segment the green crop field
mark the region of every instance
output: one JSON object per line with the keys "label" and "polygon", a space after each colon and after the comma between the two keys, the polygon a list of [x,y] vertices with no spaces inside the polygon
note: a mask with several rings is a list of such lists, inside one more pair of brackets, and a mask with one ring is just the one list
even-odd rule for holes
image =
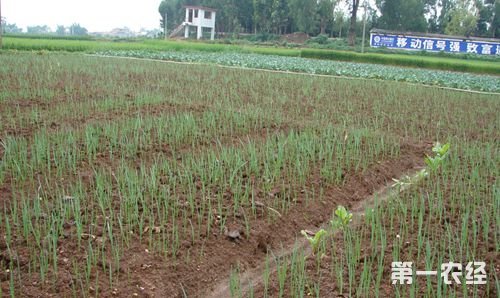
{"label": "green crop field", "polygon": [[449,88],[500,93],[500,76],[482,75],[425,69],[405,68],[375,64],[332,61],[273,55],[224,52],[220,53],[167,51],[112,50],[94,53],[99,56],[141,58],[192,63],[214,64],[225,66],[286,72],[293,72],[309,74],[316,74],[367,79],[389,80],[396,81],[438,86]]}
{"label": "green crop field", "polygon": [[[0,51],[0,297],[168,297],[499,297],[500,156],[500,95],[447,90],[421,84],[498,92],[499,77],[391,68],[375,69],[366,65],[239,53],[209,54],[177,53],[171,49],[154,52],[133,48],[123,52],[91,49],[102,54],[197,62],[213,59],[208,65],[169,63],[151,60],[111,58],[67,53]],[[379,80],[361,80],[270,72],[253,69],[221,68],[213,64],[277,70],[333,74],[339,69],[351,76]],[[412,284],[393,284],[391,262],[412,262]],[[470,274],[469,262],[484,262],[484,278],[482,269]],[[450,262],[462,264],[463,268],[449,272],[440,265]],[[416,276],[416,270],[436,271],[436,275]],[[485,284],[467,284],[482,279]]]}
{"label": "green crop field", "polygon": [[327,60],[346,61],[423,68],[485,74],[500,75],[500,64],[496,58],[468,59],[455,58],[450,56],[442,57],[434,55],[411,55],[376,53],[357,53],[348,51],[275,47],[267,47],[248,45],[235,45],[188,41],[162,40],[130,40],[124,41],[96,40],[58,39],[53,37],[33,36],[24,36],[9,36],[4,38],[3,49],[37,51],[58,51],[94,53],[101,51],[174,51],[191,52],[195,51],[208,52],[228,52],[260,54],[322,59]]}

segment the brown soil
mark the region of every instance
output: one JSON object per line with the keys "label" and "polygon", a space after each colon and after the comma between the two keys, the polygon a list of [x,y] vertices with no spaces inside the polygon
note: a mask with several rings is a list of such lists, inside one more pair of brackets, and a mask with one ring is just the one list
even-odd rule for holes
{"label": "brown soil", "polygon": [[[31,123],[21,128],[6,126],[0,133],[0,135],[5,135],[30,138],[43,127],[49,132],[53,132],[60,131],[64,129],[76,129],[87,125],[105,122],[118,121],[139,115],[165,115],[186,112],[190,112],[194,114],[200,114],[208,108],[199,104],[175,104],[167,102],[165,103],[152,104],[137,106],[133,106],[126,109],[122,109],[102,111],[94,110],[91,115],[79,116],[72,115],[65,118],[60,119],[56,122],[50,120],[50,114],[48,114],[47,119],[40,119],[39,123]],[[15,102],[10,105],[15,107],[24,101],[19,101],[19,103]],[[40,110],[50,111],[50,106],[46,106]]]}
{"label": "brown soil", "polygon": [[[110,286],[106,276],[99,276],[97,285],[90,289],[92,295],[129,297],[134,294],[144,297],[163,297],[167,293],[172,297],[183,297],[184,293],[191,297],[203,297],[215,290],[222,280],[226,280],[231,269],[237,264],[242,271],[257,268],[263,262],[268,250],[277,250],[293,243],[301,229],[315,230],[330,218],[335,207],[341,204],[351,209],[393,179],[422,164],[422,156],[428,149],[428,145],[415,145],[407,144],[402,147],[402,152],[399,158],[376,163],[363,173],[347,173],[345,185],[341,187],[323,186],[325,193],[321,199],[306,200],[305,195],[318,187],[322,183],[318,175],[314,175],[286,214],[280,217],[264,207],[253,222],[249,234],[245,234],[245,210],[228,220],[226,225],[230,231],[237,230],[242,234],[241,238],[234,240],[214,228],[211,235],[202,235],[198,241],[183,241],[181,251],[175,260],[166,261],[164,256],[149,252],[147,245],[137,239],[124,254],[119,271],[114,274],[121,276],[119,283]],[[64,262],[79,252],[76,243],[69,238],[60,240],[59,251],[58,278],[56,284],[43,284],[35,273],[31,279],[22,281],[22,287],[16,292],[28,297],[72,295],[71,285],[75,280],[71,273],[71,265]],[[16,252],[22,271],[27,271],[28,252],[20,249]],[[263,202],[281,194],[278,190],[269,194],[258,190],[257,199]],[[9,277],[6,273],[1,284],[4,292],[8,291]],[[8,255],[3,254],[4,264],[10,263]],[[184,262],[189,254],[191,262]],[[102,236],[97,233],[96,242]],[[274,221],[269,220],[269,216],[274,217]]]}
{"label": "brown soil", "polygon": [[[294,190],[297,195],[290,199],[290,207],[286,213],[280,214],[269,208],[278,197],[281,202],[285,193],[280,185],[269,192],[254,187],[255,199],[259,204],[258,211],[254,218],[249,206],[243,206],[239,211],[231,212],[231,191],[221,190],[227,199],[226,212],[231,214],[226,225],[228,231],[220,231],[218,223],[213,225],[210,234],[203,228],[197,240],[182,239],[180,251],[176,256],[154,252],[148,245],[148,241],[137,236],[137,230],[131,237],[131,245],[124,250],[118,269],[113,272],[116,283],[110,284],[108,274],[110,254],[94,268],[90,277],[92,285],[89,289],[77,283],[83,278],[73,274],[75,266],[85,266],[86,247],[77,246],[74,223],[69,222],[64,225],[64,236],[58,240],[57,278],[50,265],[47,282],[42,282],[37,269],[29,266],[29,252],[21,237],[14,236],[13,249],[7,249],[3,235],[0,231],[0,296],[9,292],[10,279],[14,280],[16,296],[25,297],[58,297],[81,296],[124,297],[136,296],[143,297],[216,297],[227,296],[228,279],[231,269],[236,267],[252,276],[257,276],[268,251],[278,252],[294,244],[302,229],[314,231],[331,218],[333,210],[339,205],[344,205],[350,210],[358,210],[373,194],[396,178],[423,165],[423,156],[430,151],[432,143],[422,143],[411,140],[402,140],[400,157],[374,163],[364,172],[351,171],[344,174],[345,184],[341,186],[325,185],[318,172],[313,172],[305,186],[300,186],[292,181],[284,181],[285,188]],[[58,123],[42,120],[51,132],[68,128],[75,129],[94,122],[113,121],[140,113],[152,115],[159,113],[173,113],[186,111],[198,113],[211,108],[205,105],[173,105],[164,103],[131,108],[125,111],[105,111],[86,118],[82,117],[64,118]],[[272,134],[290,129],[287,125],[277,127],[261,127],[242,135],[220,136],[215,141],[175,149],[177,158],[186,153],[197,153],[218,145],[237,146],[247,139],[258,142]],[[130,163],[148,164],[150,159],[157,157],[173,159],[172,149],[165,145],[156,144],[130,159]],[[315,109],[338,109],[335,105],[318,106],[305,99],[297,101],[297,107],[290,105],[282,106],[284,113],[313,114]],[[0,187],[0,212],[7,212],[8,207],[15,191],[11,179],[8,175]],[[323,274],[316,279],[321,281],[322,291],[333,297],[345,295],[338,290],[326,273],[331,269],[327,265],[320,270]],[[5,135],[31,137],[40,126],[33,124],[14,129],[7,126],[0,134],[0,140]],[[432,121],[401,116],[401,125],[387,124],[397,135],[407,121],[420,121],[422,131],[435,125]],[[98,244],[106,237],[103,227],[105,219],[100,217],[93,235],[85,235],[85,239]],[[85,184],[91,184],[93,172],[91,166],[82,162],[78,172]],[[52,106],[33,100],[25,103],[19,102],[22,113],[28,113],[33,105],[48,111]],[[104,152],[100,152],[96,166],[112,169],[117,166]],[[491,254],[484,260],[489,264],[495,264],[497,257],[494,244],[479,240],[481,244],[490,247]],[[65,182],[48,176],[50,183],[72,183],[78,178],[68,174]],[[366,106],[358,111],[360,115],[369,114],[372,109],[371,102],[367,100]],[[250,103],[252,95],[249,88],[238,93]],[[170,227],[146,227],[153,231],[154,237],[161,237],[159,232]],[[257,297],[263,296],[263,290],[257,278],[254,288]],[[393,287],[383,283],[383,294],[394,296]],[[207,225],[206,218],[200,223],[188,221],[194,230]],[[309,274],[314,277],[317,272],[312,260],[307,265]],[[267,293],[272,297],[277,296],[277,287],[271,287]],[[311,199],[311,194],[317,194],[321,188],[324,192],[322,196]],[[251,221],[250,231],[246,230],[246,219]],[[36,185],[26,185],[26,189],[36,189]],[[9,112],[18,104],[14,100]],[[386,276],[391,272],[385,272],[384,280],[391,280]],[[469,136],[472,140],[474,132],[472,128]],[[362,243],[363,247],[369,247],[371,243]],[[484,119],[492,119],[491,115],[485,115]],[[4,148],[0,146],[0,159]],[[390,268],[390,264],[384,264],[384,268]],[[285,83],[281,88],[290,88]],[[256,177],[246,177],[251,181]],[[16,182],[16,187],[24,187]],[[437,228],[441,223],[433,223]],[[301,94],[294,94],[298,99]],[[342,242],[340,237],[335,241]]]}
{"label": "brown soil", "polygon": [[[332,274],[332,254],[337,261],[341,255],[345,257],[346,253],[343,248],[345,240],[340,232],[333,236],[333,241],[336,245],[336,251],[332,253],[332,248],[328,244],[318,269],[315,256],[311,256],[308,246],[304,250],[307,257],[306,264],[306,275],[312,281],[319,283],[321,291],[321,297],[367,297],[362,293],[358,293],[354,288],[352,293],[346,292],[346,284],[342,292]],[[488,254],[480,260],[488,264],[495,264],[494,268],[486,270],[488,278],[486,286],[467,286],[469,297],[498,297],[497,283],[494,272],[500,272],[500,267],[497,263],[499,255],[491,240],[487,241],[479,236],[476,240],[479,246],[488,247]],[[276,275],[276,270],[271,263],[271,276],[267,293],[262,282],[263,270],[252,271],[247,274],[240,275],[242,291],[248,291],[248,284],[252,283],[254,297],[264,297],[266,292],[269,297],[274,297],[280,292]],[[392,285],[391,278],[391,267],[392,255],[394,248],[393,244],[389,243],[385,250],[386,257],[383,262],[383,273],[379,289],[371,287],[369,297],[376,297],[375,290],[382,297],[396,297],[396,286]],[[361,241],[362,252],[357,262],[354,280],[355,285],[360,285],[360,273],[363,269],[362,265],[365,260],[372,258],[370,239]],[[426,277],[416,277],[414,281],[421,293],[425,293],[428,288]],[[357,233],[369,233],[360,221],[353,220],[352,229]],[[400,297],[410,297],[408,285],[400,285],[398,290]],[[416,260],[416,255],[404,252],[400,255],[400,259],[405,261]],[[416,236],[405,239],[404,248],[417,243]],[[462,297],[460,293],[464,290],[461,285],[452,284],[448,287],[458,291],[458,297]],[[425,261],[417,261],[415,266],[419,271],[426,267]],[[446,237],[439,223],[433,223],[441,237]],[[223,297],[228,289],[221,284],[219,290],[224,295],[213,295],[210,297]],[[344,282],[348,280],[348,269],[345,265],[342,271]],[[438,287],[436,278],[431,281],[433,289]],[[290,297],[290,290],[286,287],[284,297]],[[471,260],[461,260],[464,267]],[[410,234],[416,235],[417,231],[412,228]],[[389,234],[390,239],[395,239],[397,235]],[[384,225],[388,224],[388,219],[382,220]],[[404,223],[410,227],[412,222],[408,221]],[[420,297],[433,297],[424,294]],[[489,239],[494,238],[493,232]]]}
{"label": "brown soil", "polygon": [[301,32],[295,32],[297,33],[286,34],[288,35],[283,35],[281,38],[282,40],[287,42],[290,43],[303,44],[310,38],[308,34]]}
{"label": "brown soil", "polygon": [[[366,199],[358,201],[351,210],[353,214],[353,219],[351,224],[355,224],[359,221],[361,221],[366,209],[369,208],[375,204],[375,202],[380,203],[386,200],[395,194],[392,186],[393,182],[384,186],[368,197]],[[262,278],[266,268],[266,263],[262,262],[259,266],[250,269],[242,273],[240,271],[239,280],[243,282],[240,289],[244,296],[248,294],[250,284],[253,288],[261,291],[259,297],[263,295],[263,282]],[[293,252],[299,248],[303,251],[306,257],[310,257],[313,253],[308,241],[304,238],[298,238],[295,242],[291,243],[286,247],[281,248],[277,253],[273,252],[273,256],[281,258],[286,257],[290,257]],[[214,287],[212,291],[207,294],[207,297],[231,297],[230,286],[230,279],[227,278]],[[316,226],[314,230],[306,230],[312,233],[316,233],[320,228],[325,229],[329,229],[329,219],[319,227]],[[417,168],[411,169],[404,175],[414,176],[421,168],[421,166],[417,166]],[[273,274],[275,274],[277,269],[275,263],[271,263],[268,270]]]}

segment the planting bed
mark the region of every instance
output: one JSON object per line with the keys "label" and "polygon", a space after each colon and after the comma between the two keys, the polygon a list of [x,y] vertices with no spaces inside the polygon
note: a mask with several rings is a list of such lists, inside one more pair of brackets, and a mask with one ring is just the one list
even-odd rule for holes
{"label": "planting bed", "polygon": [[328,75],[369,79],[376,79],[414,83],[460,89],[493,92],[500,93],[500,77],[491,75],[482,75],[436,70],[408,68],[374,64],[332,61],[280,56],[237,53],[182,52],[172,51],[159,52],[155,51],[109,50],[96,53],[97,55],[142,58],[184,62],[207,63],[228,66],[303,73]]}
{"label": "planting bed", "polygon": [[[0,296],[38,297],[43,296],[193,297],[222,296],[269,297],[410,296],[498,296],[499,210],[499,96],[462,93],[391,82],[301,76],[198,65],[186,65],[63,54],[1,53],[0,64]],[[442,262],[486,261],[487,285],[444,285],[439,279],[420,277],[411,285],[391,285],[391,261],[413,261],[419,270],[438,270]],[[341,231],[328,228],[334,210],[341,205],[350,210],[359,209],[370,196],[402,176],[425,167],[424,159],[436,141],[452,144],[450,151],[440,168],[384,201],[376,200]],[[326,223],[327,233],[314,255],[303,243],[302,229],[316,231]]]}

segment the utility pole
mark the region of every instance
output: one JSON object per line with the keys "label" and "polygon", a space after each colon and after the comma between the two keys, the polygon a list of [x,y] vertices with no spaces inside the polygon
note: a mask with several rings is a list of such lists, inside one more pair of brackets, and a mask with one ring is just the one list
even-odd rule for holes
{"label": "utility pole", "polygon": [[164,38],[166,41],[168,36],[167,33],[167,12],[165,12],[164,19]]}
{"label": "utility pole", "polygon": [[365,0],[363,6],[364,10],[363,23],[363,30],[362,45],[361,52],[364,53],[365,42],[366,26],[366,13],[367,11],[366,0]]}

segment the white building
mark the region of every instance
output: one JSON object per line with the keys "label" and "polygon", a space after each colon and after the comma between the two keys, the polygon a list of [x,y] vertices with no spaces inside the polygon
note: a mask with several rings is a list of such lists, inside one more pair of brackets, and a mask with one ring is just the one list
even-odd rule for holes
{"label": "white building", "polygon": [[202,36],[203,28],[211,28],[211,40],[213,40],[215,36],[215,28],[216,10],[210,8],[199,6],[185,6],[186,10],[185,20],[184,25],[184,37],[187,38],[189,37],[189,32],[190,26],[197,27],[197,39],[200,39]]}

